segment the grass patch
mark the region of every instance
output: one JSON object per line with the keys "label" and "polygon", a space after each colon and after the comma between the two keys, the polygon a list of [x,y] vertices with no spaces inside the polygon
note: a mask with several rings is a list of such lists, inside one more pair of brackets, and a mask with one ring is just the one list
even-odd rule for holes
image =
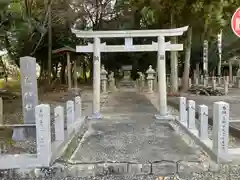
{"label": "grass patch", "polygon": [[10,79],[9,78],[7,84],[5,80],[6,79],[0,79],[0,89],[3,89],[11,91],[16,91],[21,90],[21,84],[20,80]]}

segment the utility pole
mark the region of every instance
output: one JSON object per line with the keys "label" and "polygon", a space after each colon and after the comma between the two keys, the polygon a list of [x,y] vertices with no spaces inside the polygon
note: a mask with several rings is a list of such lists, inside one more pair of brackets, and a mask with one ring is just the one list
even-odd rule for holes
{"label": "utility pole", "polygon": [[52,4],[50,1],[49,6],[48,21],[48,81],[50,86],[51,82],[51,77],[52,67],[51,69],[52,65],[52,16],[51,18],[52,12],[51,13],[52,9]]}

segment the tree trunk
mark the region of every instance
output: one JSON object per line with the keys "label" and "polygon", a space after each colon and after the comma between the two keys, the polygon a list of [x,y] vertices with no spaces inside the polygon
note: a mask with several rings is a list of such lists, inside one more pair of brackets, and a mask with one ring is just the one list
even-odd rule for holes
{"label": "tree trunk", "polygon": [[55,65],[55,67],[52,67],[52,76],[53,74],[52,80],[55,80],[57,77],[58,67],[57,69],[58,65],[58,61]]}
{"label": "tree trunk", "polygon": [[86,72],[87,74],[87,69],[86,71],[87,67],[85,60],[83,63],[83,67],[82,65],[83,69],[84,81],[87,82],[88,81],[87,76]]}
{"label": "tree trunk", "polygon": [[191,55],[192,35],[192,28],[190,25],[189,28],[187,32],[187,37],[185,45],[185,53],[184,70],[183,76],[182,80],[183,78],[182,88],[182,92],[187,92],[188,90],[188,85],[190,69],[190,61]]}
{"label": "tree trunk", "polygon": [[50,86],[51,82],[52,76],[51,77],[52,69],[52,16],[51,18],[52,13],[51,11],[52,7],[50,3],[49,7],[50,5],[49,9],[48,22],[48,81]]}
{"label": "tree trunk", "polygon": [[[172,51],[170,52],[171,54],[171,74],[170,78],[172,79],[170,79],[171,85],[171,92],[173,93],[177,93],[178,91],[178,55],[177,51]],[[176,26],[175,22],[174,21],[173,12],[171,15],[171,28],[175,28]],[[171,37],[171,44],[177,44],[177,37],[173,36],[175,37]]]}
{"label": "tree trunk", "polygon": [[62,64],[61,68],[60,73],[61,84],[66,84],[65,73],[66,66],[66,62],[65,60]]}

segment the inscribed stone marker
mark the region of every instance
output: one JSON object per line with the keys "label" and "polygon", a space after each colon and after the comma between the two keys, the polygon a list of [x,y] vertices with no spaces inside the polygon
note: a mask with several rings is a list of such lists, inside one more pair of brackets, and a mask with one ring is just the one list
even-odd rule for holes
{"label": "inscribed stone marker", "polygon": [[49,165],[51,158],[51,137],[50,118],[50,106],[47,104],[41,104],[37,106],[36,105],[35,112],[36,124],[37,134],[36,138],[37,146],[37,156],[39,160],[43,166],[49,166]]}
{"label": "inscribed stone marker", "polygon": [[38,96],[37,85],[36,66],[36,59],[32,57],[27,57],[29,56],[20,58],[20,64],[21,80],[22,100],[23,113],[24,119],[24,123],[27,124],[34,124],[35,122],[35,108],[38,104]]}
{"label": "inscribed stone marker", "polygon": [[218,159],[221,158],[227,158],[228,150],[229,132],[229,104],[225,102],[223,102],[219,101],[221,102],[215,102],[213,105],[213,150],[216,155],[217,155]]}

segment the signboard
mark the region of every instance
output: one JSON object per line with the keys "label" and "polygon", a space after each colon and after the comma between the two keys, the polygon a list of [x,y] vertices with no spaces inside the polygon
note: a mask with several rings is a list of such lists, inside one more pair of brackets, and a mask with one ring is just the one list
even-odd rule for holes
{"label": "signboard", "polygon": [[220,31],[220,32],[217,37],[218,37],[217,42],[218,42],[218,46],[219,58],[221,61],[222,49],[222,31]]}
{"label": "signboard", "polygon": [[131,71],[132,69],[132,65],[123,65],[122,68],[123,71]]}
{"label": "signboard", "polygon": [[239,37],[240,37],[240,8],[238,8],[235,12],[232,17],[231,24],[232,29],[235,34]]}
{"label": "signboard", "polygon": [[208,74],[208,41],[206,40],[204,40],[203,49],[203,67],[204,75],[207,76]]}

